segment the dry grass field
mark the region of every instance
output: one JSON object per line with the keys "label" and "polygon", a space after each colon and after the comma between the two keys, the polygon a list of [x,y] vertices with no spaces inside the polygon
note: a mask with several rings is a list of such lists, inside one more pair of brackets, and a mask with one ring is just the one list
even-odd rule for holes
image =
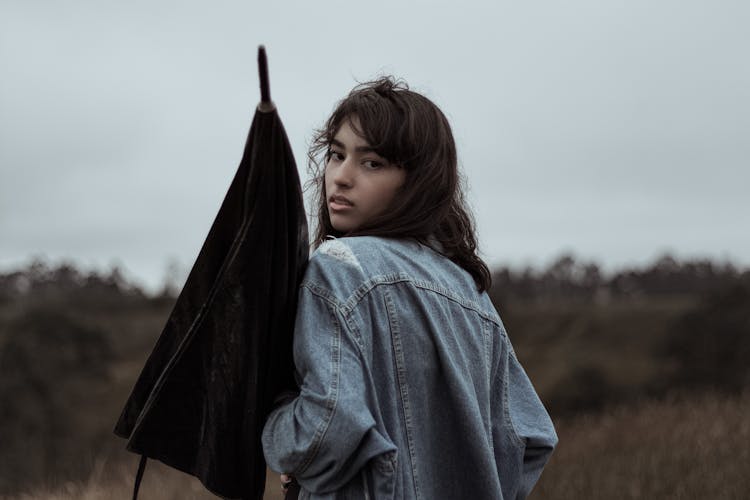
{"label": "dry grass field", "polygon": [[[705,394],[700,396],[668,398],[660,401],[645,401],[633,406],[615,408],[601,413],[568,418],[557,422],[560,445],[531,496],[532,500],[637,499],[744,499],[750,496],[750,390],[736,397]],[[90,477],[81,483],[70,482],[3,499],[8,500],[70,500],[131,499],[137,457],[119,456],[113,464],[98,460]],[[204,500],[217,498],[205,490],[197,480],[150,460],[142,485],[141,498],[148,500]],[[269,472],[265,498],[271,500],[281,499],[278,476]]]}
{"label": "dry grass field", "polygon": [[[719,289],[705,276],[704,267],[686,267],[685,276],[694,278],[693,289],[678,280],[671,286],[682,293],[644,293],[593,299],[545,295],[528,301],[500,300],[499,309],[520,360],[553,417],[561,441],[533,494],[532,499],[750,498],[750,324],[750,270],[741,279],[707,273],[727,283]],[[173,304],[174,297],[146,297],[130,291],[115,279],[78,279],[72,270],[40,268],[14,278],[0,276],[0,500],[131,499],[138,457],[125,451],[125,442],[111,431]],[[216,499],[196,479],[150,460],[141,489],[142,499]],[[266,499],[281,499],[278,476],[269,472]],[[641,278],[663,284],[683,276],[644,271]],[[546,283],[537,283],[542,290],[553,289]],[[635,273],[621,275],[633,282]]]}
{"label": "dry grass field", "polygon": [[583,416],[556,422],[560,443],[531,497],[536,500],[549,499],[750,499],[750,390],[737,397],[720,396],[713,394],[645,402],[632,406],[618,408],[599,415]]}
{"label": "dry grass field", "polygon": [[[12,496],[0,496],[0,500],[128,500],[132,498],[134,480],[138,459],[134,457],[120,457],[113,463],[105,459],[97,459],[90,477],[83,481],[77,482],[69,481],[55,486],[51,485],[37,488],[30,492]],[[211,493],[195,478],[168,467],[156,461],[149,461],[139,492],[139,499],[148,500],[213,500],[221,498]],[[279,476],[268,470],[266,490],[264,500],[283,500],[280,488]]]}

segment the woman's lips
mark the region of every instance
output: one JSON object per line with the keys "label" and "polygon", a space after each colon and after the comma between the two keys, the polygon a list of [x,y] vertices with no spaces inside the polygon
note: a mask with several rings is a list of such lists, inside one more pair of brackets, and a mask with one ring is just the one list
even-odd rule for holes
{"label": "woman's lips", "polygon": [[332,196],[329,200],[329,206],[331,210],[338,211],[345,210],[353,208],[353,204],[347,199],[343,197],[337,196]]}

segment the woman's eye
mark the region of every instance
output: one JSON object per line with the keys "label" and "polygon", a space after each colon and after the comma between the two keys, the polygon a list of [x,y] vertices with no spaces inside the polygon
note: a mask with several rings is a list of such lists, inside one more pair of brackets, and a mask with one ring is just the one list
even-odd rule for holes
{"label": "woman's eye", "polygon": [[337,161],[341,161],[343,160],[343,156],[342,154],[338,152],[333,150],[329,150],[327,154],[328,159],[329,161],[332,159]]}
{"label": "woman's eye", "polygon": [[369,169],[377,169],[381,168],[384,164],[381,162],[374,160],[367,160],[363,162],[364,166]]}

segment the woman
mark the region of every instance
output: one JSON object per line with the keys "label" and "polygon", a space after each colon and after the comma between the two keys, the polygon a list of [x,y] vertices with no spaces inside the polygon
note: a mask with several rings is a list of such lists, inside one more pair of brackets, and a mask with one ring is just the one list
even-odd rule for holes
{"label": "woman", "polygon": [[318,188],[318,224],[313,253],[300,288],[295,330],[294,351],[300,394],[282,399],[268,417],[263,434],[264,452],[269,468],[293,475],[301,486],[300,498],[398,498],[455,499],[526,498],[558,442],[552,422],[516,358],[501,321],[486,292],[491,280],[489,270],[477,254],[473,222],[463,200],[453,137],[445,116],[430,100],[388,77],[356,87],[337,107],[313,142],[310,158]]}

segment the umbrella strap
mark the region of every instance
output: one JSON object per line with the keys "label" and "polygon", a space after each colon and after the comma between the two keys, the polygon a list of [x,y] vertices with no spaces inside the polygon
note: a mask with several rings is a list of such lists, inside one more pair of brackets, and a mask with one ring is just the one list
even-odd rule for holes
{"label": "umbrella strap", "polygon": [[146,455],[142,455],[139,463],[135,481],[133,495],[133,500],[137,500],[138,493],[140,485],[145,468],[147,459]]}

